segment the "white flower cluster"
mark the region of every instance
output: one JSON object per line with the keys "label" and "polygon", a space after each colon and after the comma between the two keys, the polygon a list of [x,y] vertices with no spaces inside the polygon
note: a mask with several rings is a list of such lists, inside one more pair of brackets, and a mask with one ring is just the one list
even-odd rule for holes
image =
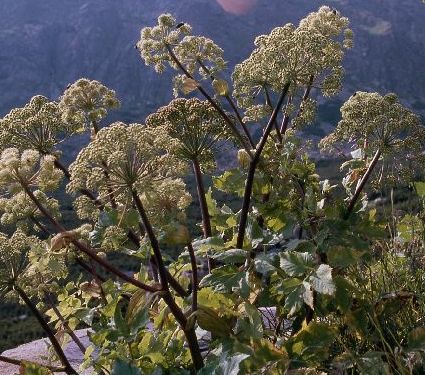
{"label": "white flower cluster", "polygon": [[234,95],[239,105],[247,110],[248,119],[257,119],[270,111],[268,105],[255,103],[259,93],[268,89],[279,94],[286,84],[290,84],[290,93],[294,96],[298,89],[310,85],[321,88],[323,95],[328,96],[333,95],[340,90],[343,73],[342,60],[344,53],[344,49],[351,47],[352,33],[348,28],[349,23],[347,18],[343,17],[337,12],[326,6],[314,12],[301,21],[298,27],[290,24],[273,29],[270,34],[257,37],[255,41],[256,48],[246,60],[236,66],[232,76],[234,84]]}
{"label": "white flower cluster", "polygon": [[23,190],[23,185],[38,187],[42,191],[46,191],[53,190],[57,188],[63,176],[63,172],[54,166],[55,157],[51,155],[41,155],[38,151],[29,149],[22,152],[16,148],[7,148],[1,153],[0,160],[0,189],[13,194]]}
{"label": "white flower cluster", "polygon": [[115,109],[119,107],[120,103],[116,96],[116,93],[99,82],[98,81],[81,78],[67,88],[60,100],[59,105],[63,122],[73,129],[74,132],[81,132],[88,128],[92,125],[96,128],[98,122],[105,117],[110,109]]}
{"label": "white flower cluster", "polygon": [[23,108],[16,108],[9,112],[0,122],[0,148],[3,149],[7,147],[16,147],[21,150],[30,149],[34,149],[44,154],[52,152],[56,144],[65,136],[69,134],[71,130],[62,122],[60,112],[57,103],[49,101],[46,97],[39,95],[33,97]]}
{"label": "white flower cluster", "polygon": [[[127,206],[133,190],[141,194],[149,194],[156,191],[161,184],[166,184],[186,172],[186,165],[174,155],[174,151],[177,146],[176,141],[169,137],[164,127],[151,128],[140,124],[132,124],[128,126],[122,123],[115,123],[101,130],[93,141],[79,153],[75,162],[70,165],[71,178],[66,190],[70,192],[77,192],[82,189],[86,189],[96,192],[107,203],[109,197],[113,196],[117,203]],[[86,209],[82,204],[87,201],[84,197],[77,204],[81,216],[90,217],[93,207]]]}
{"label": "white flower cluster", "polygon": [[177,156],[186,161],[196,161],[200,163],[205,170],[212,169],[216,166],[213,151],[214,147],[220,139],[225,138],[225,134],[226,126],[222,118],[217,112],[209,103],[195,98],[189,99],[185,99],[179,98],[172,101],[166,106],[162,107],[156,112],[147,117],[146,124],[151,127],[164,127],[170,137],[176,141],[176,146],[175,151]]}

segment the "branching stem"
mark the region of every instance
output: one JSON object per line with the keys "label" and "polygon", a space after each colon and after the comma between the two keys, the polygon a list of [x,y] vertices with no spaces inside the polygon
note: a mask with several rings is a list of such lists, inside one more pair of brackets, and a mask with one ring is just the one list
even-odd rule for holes
{"label": "branching stem", "polygon": [[356,189],[354,194],[350,200],[345,214],[343,219],[348,219],[352,212],[360,196],[360,195],[364,188],[373,170],[378,162],[382,152],[379,148],[375,153],[372,160],[367,169]]}
{"label": "branching stem", "polygon": [[61,346],[57,340],[54,333],[46,321],[31,300],[24,291],[24,290],[15,284],[14,289],[27,306],[31,311],[36,318],[43,329],[46,333],[59,359],[64,367],[64,371],[69,375],[79,375],[72,367]]}
{"label": "branching stem", "polygon": [[277,116],[282,106],[285,97],[289,89],[290,83],[287,83],[284,87],[278,101],[266,126],[264,133],[257,146],[254,156],[249,165],[248,174],[246,182],[239,225],[238,229],[237,244],[236,243],[237,248],[242,248],[245,234],[252,192],[255,173],[257,167],[260,160],[260,157],[272,129]]}

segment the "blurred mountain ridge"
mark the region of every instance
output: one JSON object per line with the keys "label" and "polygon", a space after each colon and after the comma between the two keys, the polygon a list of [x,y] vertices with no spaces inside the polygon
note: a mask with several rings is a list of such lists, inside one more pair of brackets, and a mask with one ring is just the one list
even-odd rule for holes
{"label": "blurred mountain ridge", "polygon": [[[255,6],[249,13],[239,16],[225,12],[215,0],[45,0],[41,1],[25,0],[1,0],[0,5],[2,20],[0,27],[0,116],[4,115],[13,107],[23,105],[35,94],[42,94],[56,100],[69,83],[81,77],[99,80],[117,91],[123,107],[111,118],[132,122],[143,122],[146,115],[171,99],[170,71],[159,77],[152,68],[145,66],[134,46],[139,38],[141,28],[155,23],[159,14],[166,12],[174,14],[179,21],[185,21],[193,25],[193,32],[211,37],[224,49],[226,59],[229,63],[229,77],[235,64],[248,56],[253,47],[253,41],[256,35],[267,33],[274,27],[290,22],[296,23],[309,12],[325,4],[334,7],[350,19],[355,35],[355,46],[347,55],[345,62],[346,76],[343,93],[328,105],[336,114],[342,100],[358,89],[383,92],[395,91],[403,101],[417,111],[425,113],[425,75],[423,69],[425,58],[425,6],[418,0],[335,0],[326,2],[313,0],[258,0]],[[331,123],[335,121],[334,115],[321,115],[321,121]]]}

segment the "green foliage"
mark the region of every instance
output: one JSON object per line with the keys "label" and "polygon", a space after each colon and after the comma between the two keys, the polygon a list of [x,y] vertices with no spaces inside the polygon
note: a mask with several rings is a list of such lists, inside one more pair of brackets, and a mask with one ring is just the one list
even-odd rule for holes
{"label": "green foliage", "polygon": [[[101,128],[100,121],[119,104],[114,92],[98,82],[81,79],[67,89],[58,104],[38,95],[25,107],[13,110],[0,122],[0,208],[2,225],[14,226],[11,233],[0,234],[0,297],[25,303],[52,342],[56,356],[69,374],[73,374],[59,348],[74,339],[71,330],[89,328],[90,347],[85,348],[82,368],[93,368],[97,373],[117,375],[160,374],[308,374],[331,373],[374,374],[422,374],[425,364],[425,271],[425,182],[411,180],[424,160],[424,129],[417,116],[400,104],[395,94],[356,93],[341,107],[342,121],[321,144],[353,143],[356,148],[340,167],[348,171],[342,181],[320,172],[297,128],[314,120],[316,102],[310,98],[316,91],[327,97],[341,90],[343,52],[353,44],[348,20],[330,7],[323,7],[303,19],[298,26],[287,24],[257,38],[252,54],[235,68],[229,82],[222,50],[211,39],[192,35],[190,26],[164,14],[158,18],[158,26],[143,28],[138,46],[142,59],[161,73],[168,65],[179,72],[174,78],[175,94],[193,96],[174,100],[147,118],[146,125],[115,123]],[[59,142],[80,132],[90,132],[90,138],[68,170],[60,161]],[[206,184],[201,173],[215,169],[217,142],[225,142],[238,151],[233,164]],[[395,210],[394,189],[397,182],[414,190],[417,207],[410,211]],[[377,191],[391,190],[391,207],[373,206],[367,199],[370,180]],[[192,163],[197,191],[187,191],[188,161]],[[24,374],[44,374],[50,371],[25,363]],[[72,209],[79,220],[64,223],[60,214]],[[263,130],[257,145],[248,122]],[[201,217],[203,236],[193,224]],[[196,91],[205,101],[193,97]],[[389,166],[392,174],[384,175]]]}

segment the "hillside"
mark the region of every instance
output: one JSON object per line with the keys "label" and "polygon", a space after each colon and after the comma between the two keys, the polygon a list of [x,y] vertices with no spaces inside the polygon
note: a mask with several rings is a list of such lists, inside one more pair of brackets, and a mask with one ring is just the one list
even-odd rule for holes
{"label": "hillside", "polygon": [[[152,24],[161,12],[172,12],[178,19],[192,23],[195,33],[207,35],[217,41],[224,49],[230,67],[248,55],[255,35],[268,32],[272,27],[289,22],[297,22],[305,14],[323,4],[323,0],[259,0],[246,3],[234,0],[237,9],[249,3],[254,6],[250,9],[242,9],[246,13],[237,15],[226,12],[216,1],[208,0],[137,0],[60,0],[46,0],[40,3],[29,0],[1,0],[0,5],[1,22],[0,30],[0,115],[4,115],[14,106],[21,105],[38,92],[55,99],[68,84],[82,76],[103,81],[118,92],[119,97],[123,99],[123,105],[117,117],[129,122],[142,121],[148,113],[171,98],[169,81],[164,77],[159,77],[141,61],[134,46],[139,37],[140,27]],[[423,26],[425,7],[419,1],[403,0],[398,1],[370,0],[335,0],[327,2],[350,18],[355,34],[355,48],[348,54],[345,65],[347,73],[345,89],[342,99],[356,90],[396,91],[402,99],[417,110],[425,110],[425,75],[422,70],[425,57],[425,30]],[[334,122],[334,115],[326,111],[321,120]],[[227,8],[230,0],[219,0]]]}

